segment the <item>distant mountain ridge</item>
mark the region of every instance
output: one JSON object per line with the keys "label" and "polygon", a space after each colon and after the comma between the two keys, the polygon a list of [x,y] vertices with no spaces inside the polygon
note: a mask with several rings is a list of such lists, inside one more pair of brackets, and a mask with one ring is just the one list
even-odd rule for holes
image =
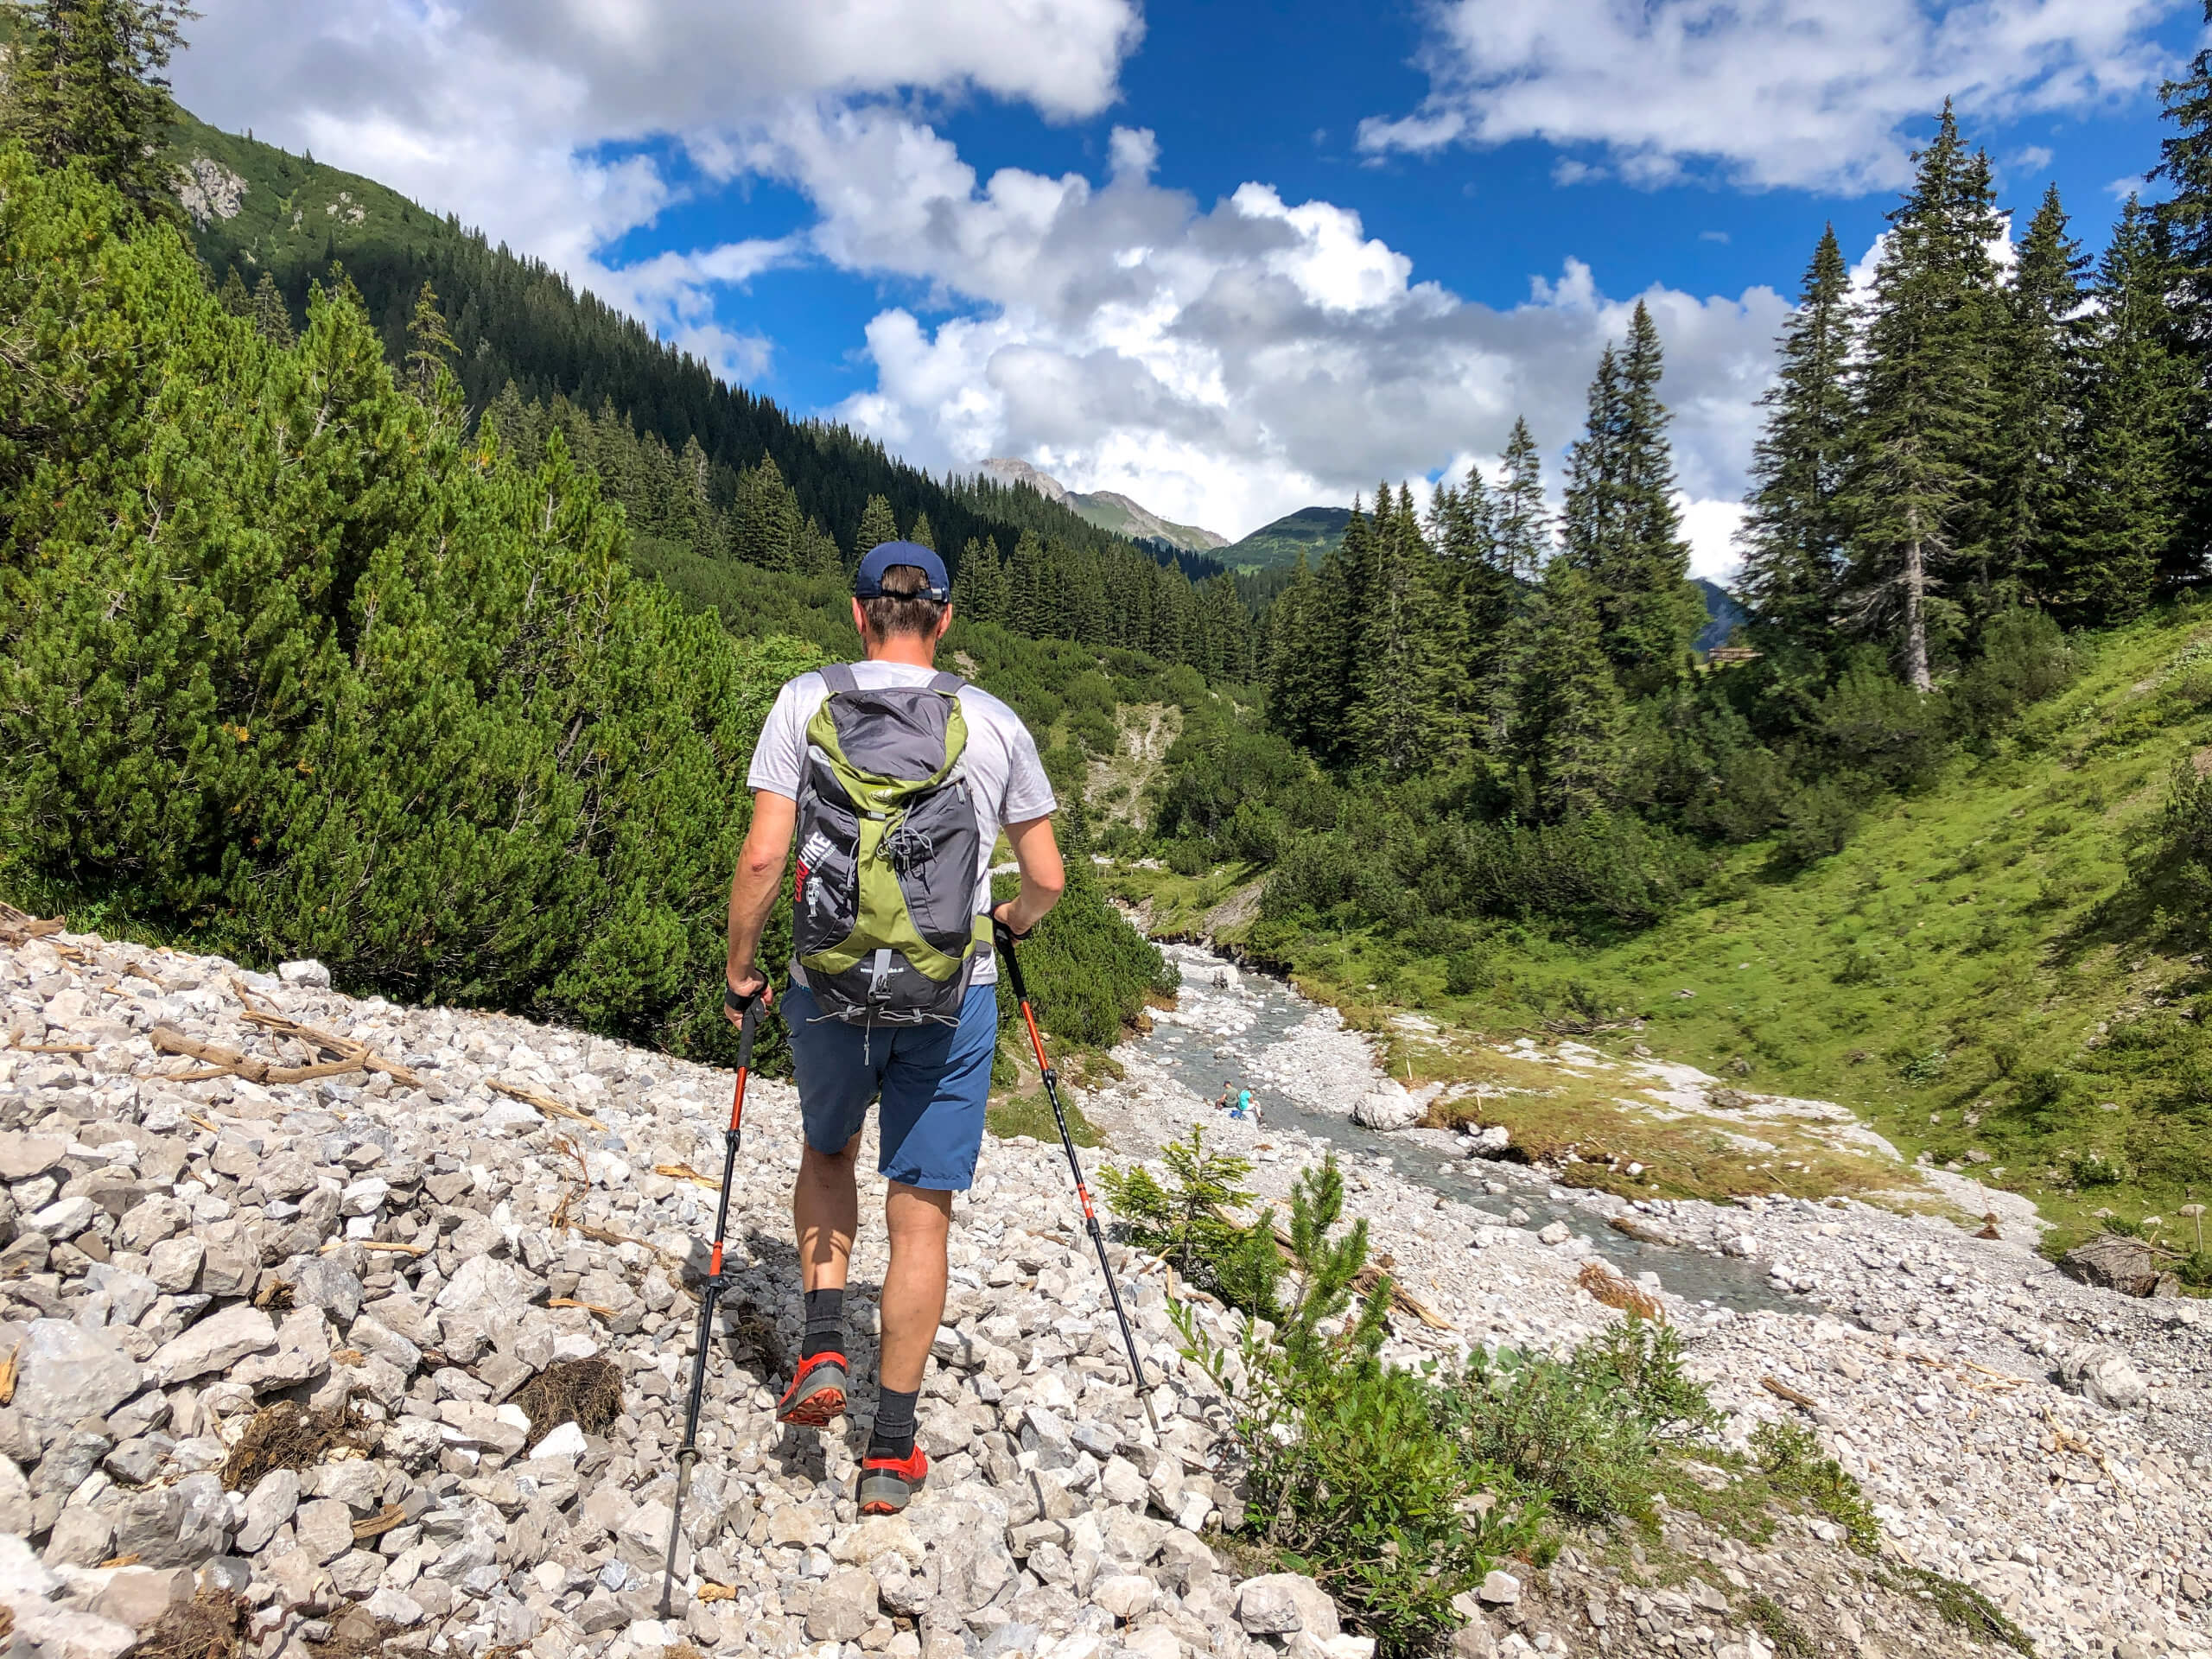
{"label": "distant mountain ridge", "polygon": [[1224,548],[1216,556],[1231,569],[1247,572],[1294,565],[1302,553],[1309,566],[1318,566],[1321,559],[1342,543],[1351,516],[1351,509],[1316,505],[1302,508],[1270,523],[1240,541]]}
{"label": "distant mountain ridge", "polygon": [[1706,605],[1708,620],[1694,642],[1698,652],[1708,652],[1727,644],[1733,629],[1750,620],[1749,614],[1720,585],[1705,578],[1693,578]]}
{"label": "distant mountain ridge", "polygon": [[1019,458],[993,457],[981,462],[981,471],[994,481],[1008,486],[1027,485],[1047,499],[1063,505],[1096,527],[1135,541],[1160,543],[1180,551],[1206,555],[1228,545],[1228,538],[1209,530],[1166,520],[1128,496],[1114,492],[1081,493],[1071,491],[1057,479]]}

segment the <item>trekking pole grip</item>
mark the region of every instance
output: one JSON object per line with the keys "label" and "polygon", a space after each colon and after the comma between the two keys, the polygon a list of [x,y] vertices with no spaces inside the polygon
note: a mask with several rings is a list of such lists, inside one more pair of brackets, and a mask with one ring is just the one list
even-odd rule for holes
{"label": "trekking pole grip", "polygon": [[1015,950],[1015,936],[1004,922],[993,918],[993,939],[995,948],[1006,962],[1009,979],[1017,1001],[1025,1002],[1028,1000],[1024,979]]}
{"label": "trekking pole grip", "polygon": [[741,1073],[750,1073],[756,1032],[760,1012],[760,998],[756,995],[746,1007],[740,1028],[740,1051],[738,1067]]}

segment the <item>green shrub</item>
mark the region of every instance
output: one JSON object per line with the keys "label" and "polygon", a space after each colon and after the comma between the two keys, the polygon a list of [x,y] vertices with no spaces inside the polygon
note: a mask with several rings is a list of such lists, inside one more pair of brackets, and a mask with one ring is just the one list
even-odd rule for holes
{"label": "green shrub", "polygon": [[1500,1554],[1535,1543],[1541,1505],[1533,1503],[1478,1512],[1473,1501],[1491,1475],[1468,1451],[1460,1398],[1429,1370],[1407,1370],[1379,1359],[1389,1285],[1383,1281],[1355,1305],[1353,1282],[1366,1262],[1366,1224],[1331,1238],[1342,1213],[1343,1180],[1333,1159],[1300,1176],[1291,1198],[1294,1294],[1277,1310],[1276,1337],[1264,1341],[1249,1320],[1240,1353],[1244,1382],[1231,1386],[1230,1357],[1199,1330],[1184,1304],[1175,1309],[1188,1352],[1207,1366],[1233,1400],[1231,1427],[1248,1462],[1247,1536],[1287,1567],[1312,1573],[1389,1659],[1432,1651],[1457,1624],[1451,1599],[1476,1585]]}
{"label": "green shrub", "polygon": [[1445,987],[1447,994],[1455,996],[1471,995],[1486,988],[1490,982],[1491,967],[1487,954],[1475,950],[1465,950],[1453,952],[1446,957]]}
{"label": "green shrub", "polygon": [[2024,709],[2060,691],[2077,671],[2075,656],[2056,621],[2045,611],[2017,607],[1993,617],[1982,629],[1981,653],[1960,677],[1949,693],[1949,711],[1961,729],[1972,736],[1991,736],[2012,725]]}
{"label": "green shrub", "polygon": [[1502,1348],[1494,1357],[1472,1355],[1467,1378],[1471,1444],[1477,1455],[1500,1466],[1569,1513],[1592,1519],[1648,1512],[1656,1458],[1664,1440],[1710,1426],[1713,1412],[1703,1392],[1681,1373],[1678,1340],[1670,1328],[1630,1319],[1563,1361]]}
{"label": "green shrub", "polygon": [[1170,871],[1179,875],[1193,878],[1205,874],[1211,868],[1217,858],[1211,842],[1188,837],[1169,842],[1163,861]]}
{"label": "green shrub", "polygon": [[1878,1583],[1898,1593],[1923,1597],[1931,1603],[1941,1618],[1976,1640],[2001,1643],[2032,1658],[2037,1650],[2031,1639],[1980,1591],[1914,1564],[1885,1563],[1876,1574]]}
{"label": "green shrub", "polygon": [[2182,921],[2182,930],[2193,940],[2201,941],[2209,932],[2208,918],[2212,918],[2212,776],[2200,772],[2191,758],[2178,760],[2170,775],[2167,798],[2157,825],[2129,861],[2131,882],[2145,900]]}
{"label": "green shrub", "polygon": [[1099,1171],[1099,1180],[1112,1211],[1126,1224],[1132,1242],[1166,1258],[1184,1278],[1252,1316],[1272,1320],[1278,1313],[1275,1292],[1283,1271],[1274,1234],[1273,1210],[1263,1211],[1247,1226],[1238,1227],[1224,1217],[1224,1211],[1250,1204],[1254,1195],[1240,1185],[1253,1169],[1249,1160],[1204,1149],[1202,1126],[1193,1125],[1186,1140],[1170,1142],[1161,1151],[1175,1185],[1169,1190],[1141,1165],[1125,1170],[1109,1165]]}
{"label": "green shrub", "polygon": [[348,990],[517,1009],[709,1056],[734,1047],[719,1007],[724,897],[747,817],[744,761],[779,682],[816,659],[798,641],[739,642],[626,568],[624,517],[556,443],[525,467],[489,435],[470,441],[449,383],[419,397],[394,381],[379,332],[344,283],[315,296],[297,343],[277,346],[223,308],[177,230],[138,219],[79,170],[42,171],[17,149],[0,149],[0,337],[35,342],[38,372],[0,376],[0,865],[42,895],[108,895],[159,933],[254,963],[317,956]]}
{"label": "green shrub", "polygon": [[1775,1491],[1802,1501],[1845,1529],[1850,1547],[1862,1554],[1873,1555],[1879,1544],[1878,1525],[1859,1485],[1835,1460],[1823,1453],[1813,1432],[1796,1423],[1766,1423],[1754,1432],[1751,1444],[1753,1459]]}
{"label": "green shrub", "polygon": [[1858,823],[1864,791],[1855,791],[1835,780],[1821,780],[1798,789],[1787,799],[1783,810],[1783,830],[1777,844],[1777,855],[1785,868],[1795,868],[1808,866],[1843,850]]}
{"label": "green shrub", "polygon": [[1891,788],[1909,789],[1929,782],[1944,759],[1948,749],[1943,738],[1944,703],[1941,696],[1920,693],[1891,675],[1877,653],[1856,653],[1820,707],[1819,728],[1841,770],[1868,774]]}
{"label": "green shrub", "polygon": [[2069,1177],[2075,1186],[2084,1190],[2123,1185],[2130,1177],[2125,1161],[2095,1149],[2072,1156],[2066,1163]]}
{"label": "green shrub", "polygon": [[1938,1081],[1948,1069],[1949,1054],[1940,1046],[1923,1048],[1906,1042],[1894,1046],[1886,1058],[1902,1082],[1914,1085],[1926,1085]]}

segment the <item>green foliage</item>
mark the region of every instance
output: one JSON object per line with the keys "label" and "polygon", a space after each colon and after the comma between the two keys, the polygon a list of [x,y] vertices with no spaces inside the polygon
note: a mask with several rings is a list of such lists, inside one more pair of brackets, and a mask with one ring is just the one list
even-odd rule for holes
{"label": "green foliage", "polygon": [[1256,1318],[1274,1319],[1279,1312],[1275,1294],[1282,1272],[1270,1209],[1240,1228],[1223,1213],[1249,1204],[1254,1196],[1240,1185],[1252,1171],[1249,1160],[1204,1149],[1202,1126],[1193,1125],[1187,1140],[1169,1142],[1160,1153],[1175,1185],[1165,1188],[1144,1166],[1102,1167],[1098,1177],[1114,1212],[1127,1226],[1131,1242],[1166,1259],[1185,1279]]}
{"label": "green foliage", "polygon": [[1945,1621],[1975,1640],[2000,1643],[2023,1655],[2033,1656],[2036,1651],[2032,1640],[1980,1591],[1918,1566],[1885,1562],[1877,1573],[1878,1581],[1894,1592],[1926,1598]]}
{"label": "green foliage", "polygon": [[[1033,1095],[1012,1096],[987,1107],[986,1127],[992,1135],[1004,1140],[1025,1135],[1049,1145],[1058,1144],[1059,1132],[1049,1100],[1041,1090]],[[1093,1148],[1104,1145],[1103,1136],[1076,1103],[1063,1097],[1071,1140],[1079,1147]]]}
{"label": "green foliage", "polygon": [[1960,728],[1971,735],[1987,737],[2012,728],[2028,708],[2056,694],[2073,678],[2078,666],[2075,654],[2050,613],[2017,607],[1997,613],[1983,628],[1980,652],[1964,671],[1948,696],[1949,712]]}
{"label": "green foliage", "polygon": [[36,373],[9,378],[0,401],[0,857],[16,880],[53,893],[114,893],[157,930],[252,961],[315,955],[351,988],[512,1007],[702,1052],[728,1043],[715,1001],[723,892],[747,817],[742,765],[774,687],[812,656],[791,640],[739,644],[625,570],[621,518],[556,445],[527,469],[396,385],[377,334],[349,289],[316,297],[299,343],[286,350],[223,308],[174,230],[139,220],[85,172],[42,170],[18,149],[0,155],[0,331],[42,340]]}
{"label": "green foliage", "polygon": [[1879,1542],[1879,1527],[1861,1488],[1837,1461],[1823,1453],[1813,1432],[1800,1424],[1787,1422],[1762,1424],[1752,1435],[1751,1455],[1774,1490],[1804,1503],[1842,1528],[1852,1548],[1864,1555],[1874,1555]]}
{"label": "green foliage", "polygon": [[1280,1308],[1275,1338],[1264,1340],[1251,1322],[1236,1355],[1216,1347],[1179,1304],[1176,1311],[1188,1348],[1235,1396],[1230,1427],[1248,1459],[1247,1533],[1287,1567],[1312,1573],[1391,1658],[1428,1651],[1455,1624],[1451,1599],[1476,1585],[1499,1554],[1533,1544],[1541,1513],[1535,1503],[1478,1514],[1472,1502],[1489,1472],[1469,1455],[1452,1393],[1433,1373],[1386,1365],[1379,1358],[1387,1284],[1355,1303],[1351,1282],[1366,1261],[1365,1223],[1331,1237],[1341,1218],[1343,1184],[1333,1158],[1301,1175],[1292,1196],[1293,1297]]}
{"label": "green foliage", "polygon": [[1631,1319],[1562,1361],[1503,1349],[1494,1357],[1471,1356],[1466,1386],[1476,1395],[1469,1422],[1474,1450],[1571,1514],[1594,1519],[1646,1512],[1659,1452],[1665,1440],[1712,1426],[1713,1408],[1681,1371],[1678,1340],[1669,1328]]}
{"label": "green foliage", "polygon": [[2163,811],[2131,862],[2131,877],[2140,892],[2176,922],[2187,939],[2202,940],[2212,920],[2212,775],[2200,769],[2192,756],[2177,760],[2170,772]]}
{"label": "green foliage", "polygon": [[0,87],[0,139],[12,139],[44,166],[59,168],[74,162],[119,194],[131,212],[181,223],[160,142],[176,112],[162,71],[182,45],[181,23],[193,14],[179,0],[7,0],[0,13],[15,38]]}

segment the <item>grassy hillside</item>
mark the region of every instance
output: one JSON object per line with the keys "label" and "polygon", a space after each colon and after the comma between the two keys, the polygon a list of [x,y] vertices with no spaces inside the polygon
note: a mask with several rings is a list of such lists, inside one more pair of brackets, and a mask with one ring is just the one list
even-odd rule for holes
{"label": "grassy hillside", "polygon": [[[1490,1033],[1573,1032],[1623,1054],[1637,1046],[1697,1065],[1749,1091],[1839,1101],[1901,1147],[2031,1197],[2052,1217],[2087,1228],[2105,1211],[2126,1222],[2159,1216],[2174,1239],[2173,1206],[2212,1190],[2212,1048],[2199,1027],[2212,993],[2193,930],[2204,919],[2158,914],[2129,880],[2128,860],[2157,824],[2176,762],[2212,750],[2212,611],[2200,605],[2075,642],[2085,668],[2071,688],[2030,711],[2019,734],[1953,763],[1932,788],[1875,806],[1843,851],[1793,874],[1765,843],[1738,849],[1697,900],[1643,933],[1599,947],[1568,945],[1536,930],[1496,925],[1475,950],[1424,960],[1362,935],[1279,935],[1257,941],[1314,988],[1382,1030],[1392,1009],[1418,1009],[1448,1027]],[[1238,890],[1231,868],[1190,880],[1160,872],[1124,873],[1122,891],[1156,895],[1170,921],[1191,925]]]}
{"label": "grassy hillside", "polygon": [[1228,539],[1211,531],[1167,521],[1125,495],[1109,492],[1084,494],[1071,493],[1066,502],[1081,518],[1100,528],[1130,539],[1161,541],[1181,551],[1209,554],[1225,546]]}
{"label": "grassy hillside", "polygon": [[1317,565],[1324,555],[1341,543],[1350,517],[1350,509],[1325,506],[1309,506],[1278,519],[1217,552],[1215,556],[1231,569],[1248,571],[1292,566],[1302,553],[1309,565]]}

